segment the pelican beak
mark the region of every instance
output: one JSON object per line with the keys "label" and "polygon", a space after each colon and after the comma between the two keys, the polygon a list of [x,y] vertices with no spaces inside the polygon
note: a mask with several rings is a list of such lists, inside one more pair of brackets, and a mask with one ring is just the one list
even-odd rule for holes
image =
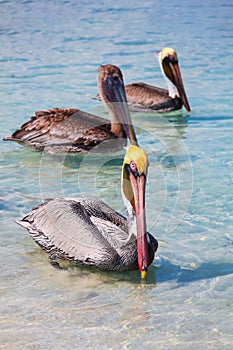
{"label": "pelican beak", "polygon": [[119,115],[125,130],[126,134],[132,145],[134,145],[138,146],[138,144],[131,117],[128,107],[125,91],[124,84],[117,76],[110,76],[112,77],[107,77],[107,78],[103,83],[102,87],[105,95],[109,103],[111,103],[113,107]]}
{"label": "pelican beak", "polygon": [[135,204],[136,225],[137,227],[137,241],[138,261],[138,265],[141,275],[141,279],[145,279],[149,265],[149,258],[148,245],[146,225],[145,204],[145,196],[146,176],[143,174],[136,177],[134,174],[130,173],[129,177],[133,191]]}
{"label": "pelican beak", "polygon": [[179,93],[181,99],[184,106],[188,112],[191,111],[186,94],[183,83],[179,66],[178,61],[174,62],[169,60],[168,63],[171,73],[171,80],[175,85]]}

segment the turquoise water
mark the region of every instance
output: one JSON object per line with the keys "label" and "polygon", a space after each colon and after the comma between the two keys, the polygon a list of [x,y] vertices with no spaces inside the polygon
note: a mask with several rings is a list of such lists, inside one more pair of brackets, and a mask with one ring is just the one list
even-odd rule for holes
{"label": "turquoise water", "polygon": [[174,46],[178,53],[182,75],[192,111],[189,115],[182,111],[167,115],[132,113],[141,146],[147,151],[150,162],[147,191],[147,215],[148,229],[159,241],[159,249],[149,273],[146,285],[140,285],[137,273],[108,274],[81,268],[58,271],[49,265],[47,255],[38,248],[26,232],[12,221],[20,217],[46,197],[63,196],[92,196],[102,199],[117,210],[124,212],[120,191],[120,177],[122,153],[96,158],[90,155],[81,159],[65,156],[52,157],[26,149],[16,144],[1,142],[0,186],[1,190],[0,279],[1,308],[0,331],[0,349],[231,349],[233,340],[233,289],[232,285],[233,263],[233,222],[232,205],[233,149],[232,145],[233,113],[232,85],[233,77],[233,26],[232,21],[233,7],[231,1],[162,1],[127,2],[109,1],[105,2],[45,1],[1,1],[0,37],[1,41],[0,72],[1,95],[0,128],[2,137],[8,135],[29,118],[35,110],[56,107],[74,107],[106,117],[103,105],[91,99],[97,92],[97,71],[100,64],[111,63],[118,65],[123,71],[125,83],[140,81],[165,87],[154,52],[165,46]]}

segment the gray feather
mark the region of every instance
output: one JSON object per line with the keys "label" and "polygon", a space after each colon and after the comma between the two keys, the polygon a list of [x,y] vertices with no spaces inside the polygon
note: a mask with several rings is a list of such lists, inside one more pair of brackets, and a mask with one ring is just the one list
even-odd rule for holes
{"label": "gray feather", "polygon": [[[78,263],[97,266],[103,270],[120,271],[137,269],[137,254],[136,241],[135,237],[129,237],[128,232],[128,227],[126,218],[112,209],[104,203],[100,201],[92,199],[83,199],[52,199],[32,209],[30,213],[20,220],[15,221],[27,230],[38,245],[48,252],[51,258],[67,259]],[[157,242],[150,234],[150,240],[154,241],[151,245],[151,262],[153,259],[155,250],[157,249]]]}

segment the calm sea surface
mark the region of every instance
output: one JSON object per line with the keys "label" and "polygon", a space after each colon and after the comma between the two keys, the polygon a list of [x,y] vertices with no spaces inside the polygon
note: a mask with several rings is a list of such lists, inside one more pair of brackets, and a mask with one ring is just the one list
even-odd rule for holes
{"label": "calm sea surface", "polygon": [[100,64],[110,63],[118,65],[122,70],[125,82],[142,81],[162,87],[166,87],[154,53],[166,45],[177,49],[182,74],[192,111],[187,115],[184,110],[167,115],[132,113],[141,146],[147,151],[150,162],[147,191],[147,215],[148,229],[159,241],[159,249],[148,275],[147,284],[141,286],[137,273],[110,274],[73,267],[59,271],[50,266],[47,255],[38,248],[26,231],[14,223],[14,218],[20,217],[46,197],[89,196],[102,199],[117,210],[124,212],[120,191],[121,162],[124,151],[115,155],[98,157],[88,156],[79,161],[76,157],[43,155],[15,144],[1,141],[0,188],[1,192],[0,277],[0,349],[194,349],[233,349],[233,214],[232,210],[233,194],[232,182],[233,178],[233,8],[232,1],[167,1],[42,1],[1,1],[0,36],[1,47],[0,64],[0,137],[9,135],[37,110],[55,107],[74,107],[106,117],[104,107],[92,98],[97,93],[97,71]]}

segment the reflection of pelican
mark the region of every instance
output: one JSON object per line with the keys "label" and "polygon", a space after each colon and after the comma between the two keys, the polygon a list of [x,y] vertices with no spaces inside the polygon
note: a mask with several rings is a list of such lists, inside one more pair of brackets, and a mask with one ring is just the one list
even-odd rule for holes
{"label": "reflection of pelican", "polygon": [[[125,88],[129,109],[133,111],[151,111],[153,110],[157,112],[168,112],[181,109],[183,104],[187,111],[190,111],[190,107],[188,101],[185,91],[181,75],[178,63],[178,59],[176,51],[172,48],[163,48],[158,54],[161,69],[168,86],[168,90],[157,87],[140,82],[126,85]],[[97,95],[96,100],[101,98]]]}
{"label": "reflection of pelican", "polygon": [[[128,123],[127,116],[128,110],[125,106],[125,93],[123,85],[123,79],[121,71],[115,66],[111,65],[104,65],[99,68],[98,81],[98,87],[101,98],[108,110],[111,121],[73,108],[57,108],[36,112],[34,117],[23,125],[9,137],[5,137],[4,140],[15,141],[21,144],[32,147],[38,150],[42,150],[46,147],[54,152],[58,151],[76,153],[83,153],[87,152],[95,146],[104,141],[115,139],[114,146],[119,149],[126,145],[126,136],[122,122]],[[106,152],[106,144],[102,149]]]}
{"label": "reflection of pelican", "polygon": [[152,262],[158,246],[157,240],[150,234],[146,232],[145,205],[145,188],[148,163],[147,157],[144,151],[137,146],[135,141],[135,145],[128,146],[122,168],[122,193],[128,216],[128,220],[101,201],[93,199],[56,199],[48,200],[44,203],[32,209],[30,213],[20,220],[16,220],[17,223],[27,229],[36,243],[49,253],[51,259],[63,259],[72,261],[80,264],[99,267],[100,269],[110,271],[122,271],[135,270],[139,268],[142,278],[145,278],[148,267]]}

